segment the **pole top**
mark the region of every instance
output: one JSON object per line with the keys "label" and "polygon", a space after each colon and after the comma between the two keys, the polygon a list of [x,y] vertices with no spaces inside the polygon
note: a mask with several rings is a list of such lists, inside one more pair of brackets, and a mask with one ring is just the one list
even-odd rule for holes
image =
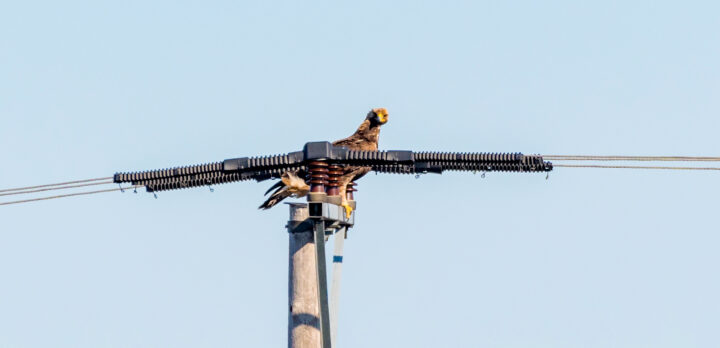
{"label": "pole top", "polygon": [[298,222],[306,221],[309,217],[309,211],[306,203],[284,203],[289,205],[289,221]]}

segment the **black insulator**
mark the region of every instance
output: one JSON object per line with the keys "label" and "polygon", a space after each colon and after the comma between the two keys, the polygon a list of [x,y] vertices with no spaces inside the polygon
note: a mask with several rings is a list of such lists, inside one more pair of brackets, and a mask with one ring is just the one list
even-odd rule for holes
{"label": "black insulator", "polygon": [[171,178],[186,175],[186,173],[209,173],[217,171],[222,165],[221,161],[216,163],[204,164],[193,166],[179,167],[149,171],[123,173],[119,173],[114,176],[114,182],[117,183],[133,182],[141,180],[148,180],[166,178]]}
{"label": "black insulator", "polygon": [[[520,153],[471,153],[388,151],[349,151],[344,149],[330,154],[334,163],[341,165],[368,166],[377,172],[399,174],[430,173],[441,173],[445,171],[492,171],[515,172],[541,172],[553,170],[552,163],[544,161],[540,155],[524,155]],[[301,169],[308,170],[308,164],[305,160],[305,155],[303,151],[280,155],[231,159],[223,161],[191,166],[176,167],[157,170],[125,173],[116,173],[112,180],[117,183],[129,182],[138,185],[145,185],[149,191],[170,190],[253,179],[259,181],[271,178],[279,178],[285,171]]]}

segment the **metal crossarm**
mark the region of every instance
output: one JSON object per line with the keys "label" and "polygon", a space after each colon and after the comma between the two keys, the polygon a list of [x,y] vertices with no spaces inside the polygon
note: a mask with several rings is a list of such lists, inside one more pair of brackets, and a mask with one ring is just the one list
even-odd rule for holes
{"label": "metal crossarm", "polygon": [[278,178],[285,172],[290,170],[307,169],[310,161],[325,161],[340,165],[368,166],[378,173],[401,174],[442,173],[446,171],[517,172],[550,172],[553,168],[552,162],[544,161],[541,155],[524,155],[520,153],[467,153],[443,152],[381,151],[351,151],[343,147],[336,147],[328,142],[312,142],[306,144],[303,150],[285,154],[260,157],[247,157],[228,159],[220,162],[139,172],[118,173],[113,176],[114,183],[128,183],[145,186],[148,191],[161,191],[249,180],[261,181],[273,178]]}

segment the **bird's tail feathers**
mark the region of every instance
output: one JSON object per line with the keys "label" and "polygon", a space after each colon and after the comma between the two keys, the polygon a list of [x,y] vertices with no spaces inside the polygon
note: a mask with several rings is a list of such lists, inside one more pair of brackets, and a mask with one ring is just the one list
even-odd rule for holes
{"label": "bird's tail feathers", "polygon": [[264,195],[268,195],[271,191],[275,190],[278,191],[275,189],[281,188],[285,185],[282,180],[280,180],[277,182],[268,189],[264,194]]}
{"label": "bird's tail feathers", "polygon": [[271,208],[279,203],[286,198],[291,196],[292,194],[287,187],[282,184],[282,182],[278,183],[282,185],[277,184],[272,187],[279,186],[275,192],[264,202],[259,206],[259,210],[260,209],[266,210]]}

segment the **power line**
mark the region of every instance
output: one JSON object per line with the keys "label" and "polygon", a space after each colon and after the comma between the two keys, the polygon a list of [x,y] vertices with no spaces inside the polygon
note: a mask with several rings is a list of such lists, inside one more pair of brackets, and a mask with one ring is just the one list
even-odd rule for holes
{"label": "power line", "polygon": [[105,180],[110,180],[114,177],[104,177],[102,178],[98,178],[81,180],[64,182],[52,184],[41,185],[24,187],[7,189],[0,190],[0,192],[22,191],[24,190],[56,186],[61,186],[70,184],[74,184],[90,182]]}
{"label": "power line", "polygon": [[72,185],[57,187],[49,187],[33,190],[20,191],[14,192],[4,193],[0,193],[0,196],[4,196],[24,194],[46,191],[74,188],[99,185],[113,184],[112,180],[107,180],[109,181],[95,182],[88,183],[76,185]]}
{"label": "power line", "polygon": [[[680,156],[614,156],[578,155],[542,155],[542,160],[561,161],[631,161],[662,162],[720,162],[720,157]],[[113,177],[98,178],[63,182],[59,183],[4,189],[0,190],[0,196],[6,196],[39,192],[109,184],[114,183]],[[682,170],[720,171],[720,167],[680,167],[658,166],[612,165],[579,164],[554,164],[553,167],[578,168],[628,169]],[[132,188],[141,187],[145,185],[133,185],[133,186],[102,190],[74,193],[14,201],[0,203],[0,205],[6,205],[74,196],[117,191]]]}
{"label": "power line", "polygon": [[693,170],[716,171],[720,171],[720,167],[678,167],[656,166],[624,166],[602,165],[580,164],[576,165],[568,164],[553,164],[554,167],[584,168],[598,168],[621,169],[647,169],[670,170]]}
{"label": "power line", "polygon": [[60,195],[45,197],[15,201],[5,202],[0,203],[0,205],[7,205],[23,203],[35,201],[54,199],[74,196],[85,195],[108,192],[119,191],[127,189],[131,189],[141,187],[141,185],[132,185],[134,186],[123,187],[111,189],[92,191],[75,193]]}
{"label": "power line", "polygon": [[547,160],[556,161],[674,161],[697,162],[715,162],[720,161],[720,157],[705,157],[683,156],[603,156],[581,155],[543,155],[542,157]]}

